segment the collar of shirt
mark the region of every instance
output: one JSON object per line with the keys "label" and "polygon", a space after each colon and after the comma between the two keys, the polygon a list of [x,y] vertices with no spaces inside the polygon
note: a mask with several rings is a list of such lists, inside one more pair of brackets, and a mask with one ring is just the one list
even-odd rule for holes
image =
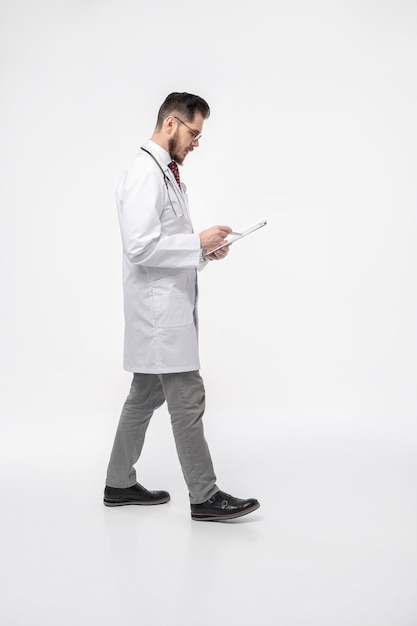
{"label": "collar of shirt", "polygon": [[152,153],[157,159],[160,164],[164,169],[169,171],[168,165],[172,160],[168,152],[161,147],[150,139],[143,146]]}
{"label": "collar of shirt", "polygon": [[173,183],[175,190],[184,193],[186,190],[186,186],[181,181],[181,190],[179,189],[177,184],[173,173],[167,165],[173,160],[167,151],[157,144],[150,139],[144,144],[145,148],[151,152],[158,161],[163,169],[165,173],[170,179]]}

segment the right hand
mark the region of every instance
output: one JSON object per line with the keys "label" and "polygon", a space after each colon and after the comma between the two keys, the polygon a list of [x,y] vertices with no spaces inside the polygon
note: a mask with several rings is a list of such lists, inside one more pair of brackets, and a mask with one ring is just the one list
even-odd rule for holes
{"label": "right hand", "polygon": [[226,238],[233,230],[228,226],[221,225],[217,225],[210,228],[200,233],[200,248],[209,250],[214,248],[226,242]]}

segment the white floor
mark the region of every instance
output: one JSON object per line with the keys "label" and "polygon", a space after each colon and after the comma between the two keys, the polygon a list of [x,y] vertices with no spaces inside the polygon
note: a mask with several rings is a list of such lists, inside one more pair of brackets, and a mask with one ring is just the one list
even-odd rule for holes
{"label": "white floor", "polygon": [[206,430],[221,488],[241,497],[258,497],[262,507],[251,515],[229,523],[191,522],[186,490],[176,456],[167,416],[163,409],[153,417],[141,461],[139,479],[149,488],[169,489],[173,500],[164,506],[107,508],[101,504],[105,469],[116,423],[107,416],[104,421],[78,416],[66,430],[50,421],[36,422],[22,430],[12,425],[5,433],[1,451],[1,556],[2,568],[0,618],[4,626],[104,626],[118,624],[142,624],[148,626],[215,626],[260,624],[270,626],[417,626],[417,441],[414,421],[396,415],[354,414],[344,411],[278,411],[247,416],[239,411],[217,412],[206,416]]}

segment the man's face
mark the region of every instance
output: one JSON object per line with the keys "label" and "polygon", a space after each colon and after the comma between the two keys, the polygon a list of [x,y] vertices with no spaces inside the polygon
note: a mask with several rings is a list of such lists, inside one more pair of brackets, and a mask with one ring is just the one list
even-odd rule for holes
{"label": "man's face", "polygon": [[188,153],[192,151],[199,146],[199,142],[198,137],[202,132],[204,121],[203,117],[198,111],[195,115],[193,120],[189,122],[184,120],[175,119],[177,126],[173,134],[168,141],[168,150],[171,158],[181,165]]}

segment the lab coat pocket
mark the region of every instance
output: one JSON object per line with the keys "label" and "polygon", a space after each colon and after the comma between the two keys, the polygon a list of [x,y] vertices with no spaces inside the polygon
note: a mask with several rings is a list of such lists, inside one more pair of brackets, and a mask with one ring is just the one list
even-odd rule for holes
{"label": "lab coat pocket", "polygon": [[187,326],[193,324],[193,311],[188,298],[182,294],[164,294],[158,293],[158,290],[153,290],[153,303],[154,321],[156,328],[175,328]]}

